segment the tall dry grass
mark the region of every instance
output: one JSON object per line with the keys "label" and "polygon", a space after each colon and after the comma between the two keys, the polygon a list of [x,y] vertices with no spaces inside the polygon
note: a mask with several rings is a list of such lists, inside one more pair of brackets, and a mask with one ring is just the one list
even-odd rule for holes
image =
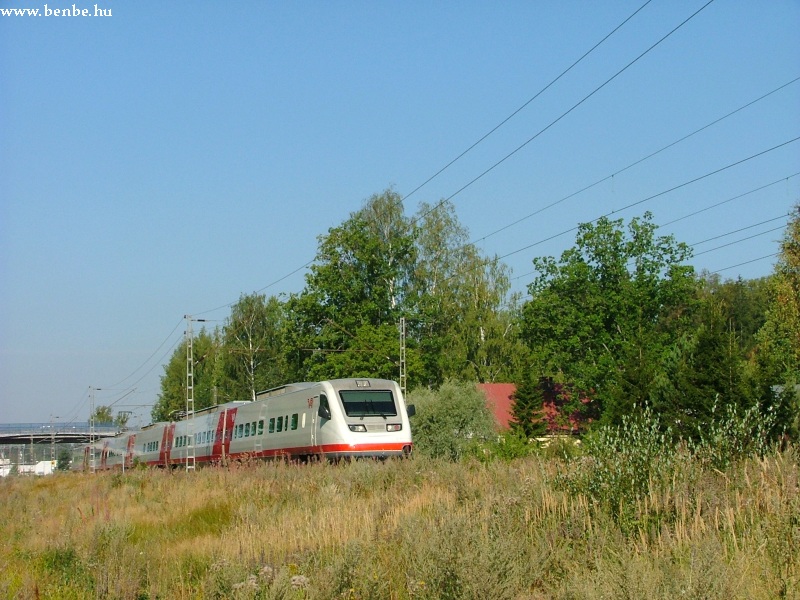
{"label": "tall dry grass", "polygon": [[636,494],[600,494],[587,485],[591,459],[532,456],[512,461],[452,463],[424,459],[327,465],[256,464],[192,472],[134,471],[123,474],[64,474],[43,478],[7,478],[0,483],[0,598],[189,598],[511,598],[800,598],[800,497],[797,453],[792,449],[735,462],[720,471],[688,453],[671,456],[669,469],[653,472]]}

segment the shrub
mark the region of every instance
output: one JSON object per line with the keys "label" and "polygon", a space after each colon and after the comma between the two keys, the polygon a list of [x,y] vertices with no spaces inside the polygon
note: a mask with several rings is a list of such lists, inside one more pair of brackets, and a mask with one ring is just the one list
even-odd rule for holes
{"label": "shrub", "polygon": [[413,390],[409,395],[409,402],[414,403],[417,411],[411,423],[416,452],[427,456],[445,458],[455,461],[470,453],[474,452],[477,446],[496,437],[494,419],[486,405],[485,397],[477,388],[474,383],[461,383],[447,380],[436,392],[426,389]]}

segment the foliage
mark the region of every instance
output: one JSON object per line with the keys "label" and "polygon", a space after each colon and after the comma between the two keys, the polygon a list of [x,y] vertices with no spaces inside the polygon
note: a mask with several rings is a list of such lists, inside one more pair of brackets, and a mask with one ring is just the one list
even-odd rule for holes
{"label": "foliage", "polygon": [[494,417],[487,408],[485,395],[472,383],[464,383],[448,380],[436,391],[420,388],[411,392],[408,397],[408,402],[416,405],[416,414],[411,421],[415,451],[425,456],[443,458],[456,461],[480,447],[483,442],[496,438]]}
{"label": "foliage", "polygon": [[237,303],[232,306],[231,313],[221,332],[221,347],[217,355],[214,376],[218,401],[242,400],[246,399],[255,400],[257,392],[287,383],[287,372],[284,347],[285,319],[284,305],[276,298],[255,293],[248,295],[242,295]]}
{"label": "foliage", "polygon": [[769,306],[764,325],[756,336],[759,343],[758,355],[755,360],[762,378],[762,388],[766,388],[763,410],[770,408],[778,412],[778,422],[787,426],[787,433],[796,440],[800,432],[800,350],[800,203],[793,208],[781,246],[778,263],[771,281]]}
{"label": "foliage", "polygon": [[517,384],[512,400],[513,428],[527,440],[545,434],[547,429],[543,414],[543,406],[545,398],[540,379],[529,370]]}
{"label": "foliage", "polygon": [[114,422],[113,414],[112,410],[110,406],[102,405],[96,406],[93,414],[90,418],[94,419],[95,423],[110,423]]}
{"label": "foliage", "polygon": [[483,462],[491,462],[497,459],[507,461],[523,458],[535,452],[537,447],[524,432],[521,428],[512,428],[511,430],[505,431],[498,434],[494,440],[490,440],[481,445],[476,454],[476,458]]}
{"label": "foliage", "polygon": [[523,337],[532,351],[535,366],[541,375],[555,375],[579,389],[590,390],[588,395],[597,400],[605,422],[619,423],[635,404],[649,401],[665,353],[669,353],[675,339],[688,328],[695,301],[697,285],[692,268],[684,263],[691,254],[688,247],[669,236],[656,237],[651,215],[646,212],[642,219],[633,218],[625,231],[621,220],[600,219],[593,224],[582,224],[579,228],[575,247],[564,252],[558,262],[552,258],[536,258],[534,264],[540,274],[528,288],[532,298],[523,305]]}
{"label": "foliage", "polygon": [[392,190],[368,198],[361,210],[351,214],[349,219],[320,238],[317,257],[306,278],[306,289],[288,299],[287,358],[294,378],[303,380],[350,376],[355,373],[396,378],[399,371],[399,345],[398,326],[401,318],[407,319],[406,358],[409,385],[440,385],[447,377],[491,382],[507,379],[524,354],[513,315],[514,300],[506,301],[509,288],[508,269],[496,259],[483,258],[468,241],[467,231],[458,222],[451,202],[441,202],[433,208],[423,203],[413,220],[404,215],[402,199]]}
{"label": "foliage", "polygon": [[777,414],[771,410],[764,414],[759,411],[759,407],[755,405],[743,410],[730,403],[720,407],[716,401],[712,410],[712,417],[700,430],[699,441],[693,448],[694,454],[718,469],[727,468],[731,463],[751,456],[760,457],[766,456],[773,447],[772,432],[777,425]]}
{"label": "foliage", "polygon": [[723,313],[722,319],[731,326],[740,343],[743,356],[751,355],[757,344],[756,335],[765,322],[769,299],[769,291],[771,283],[771,277],[765,277],[749,280],[745,280],[740,277],[735,280],[722,280],[719,275],[703,272],[700,276],[700,297],[703,302],[715,302]]}
{"label": "foliage", "polygon": [[590,459],[585,465],[577,482],[577,489],[605,507],[619,519],[631,518],[626,512],[634,506],[636,500],[651,491],[661,491],[662,487],[669,483],[669,477],[675,468],[676,448],[673,444],[669,428],[663,428],[657,415],[647,406],[630,416],[623,416],[621,424],[604,426],[590,433],[584,440],[583,448]]}
{"label": "foliage", "polygon": [[474,245],[470,244],[468,230],[459,223],[452,202],[443,201],[433,206],[422,202],[415,218],[416,257],[410,295],[414,302],[408,309],[412,319],[413,331],[418,340],[424,368],[422,380],[427,385],[438,385],[448,378],[487,382],[508,381],[521,364],[525,354],[525,348],[518,338],[516,312],[517,297],[506,298],[510,288],[509,269],[496,258],[482,257]]}
{"label": "foliage", "polygon": [[[370,370],[363,362],[377,358],[384,370],[394,366],[394,374],[399,371],[399,337],[397,330],[414,255],[413,234],[409,223],[402,213],[402,201],[396,193],[387,191],[368,200],[362,209],[352,214],[341,226],[330,229],[327,235],[320,237],[317,258],[306,276],[306,289],[289,299],[287,331],[288,357],[293,374],[299,380],[314,380],[331,378],[345,375],[340,370],[344,364],[361,372]],[[386,336],[386,327],[394,329],[394,336]],[[343,353],[351,355],[343,358],[337,355]],[[366,331],[365,327],[379,332]]]}
{"label": "foliage", "polygon": [[69,449],[63,448],[58,452],[56,468],[59,471],[69,471],[72,458],[72,454]]}
{"label": "foliage", "polygon": [[[179,344],[168,362],[164,367],[164,373],[161,377],[161,391],[151,414],[154,422],[171,420],[177,412],[185,411],[187,394],[187,342],[185,340]],[[193,337],[193,387],[195,410],[200,410],[215,404],[214,391],[214,364],[219,345],[216,333],[210,334],[204,328]]]}

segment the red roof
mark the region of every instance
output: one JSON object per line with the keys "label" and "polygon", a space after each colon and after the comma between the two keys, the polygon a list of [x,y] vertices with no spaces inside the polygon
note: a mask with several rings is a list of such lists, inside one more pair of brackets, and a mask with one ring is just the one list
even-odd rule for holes
{"label": "red roof", "polygon": [[513,404],[513,395],[516,389],[515,383],[478,383],[478,388],[483,391],[487,399],[487,405],[493,414],[499,430],[509,430],[514,419],[512,410]]}

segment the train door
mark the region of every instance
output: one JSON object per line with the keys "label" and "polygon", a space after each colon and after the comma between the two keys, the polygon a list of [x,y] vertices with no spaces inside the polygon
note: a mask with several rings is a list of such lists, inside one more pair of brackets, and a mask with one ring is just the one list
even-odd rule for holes
{"label": "train door", "polygon": [[231,409],[226,409],[221,413],[216,426],[212,450],[212,460],[221,460],[224,462],[229,454],[235,418],[237,410],[235,407]]}
{"label": "train door", "polygon": [[162,435],[162,440],[160,448],[158,464],[167,467],[171,464],[170,456],[174,438],[175,428],[175,423],[170,423],[169,425],[165,426]]}
{"label": "train door", "polygon": [[84,447],[83,454],[83,471],[88,473],[90,466],[90,453],[91,451],[88,445]]}
{"label": "train door", "polygon": [[123,465],[123,469],[133,467],[133,457],[135,445],[135,441],[136,435],[131,433],[127,440],[127,444]]}
{"label": "train door", "polygon": [[320,429],[330,417],[330,408],[328,399],[326,394],[320,393],[318,396],[309,400],[309,416],[311,424],[311,440],[312,452],[319,455],[322,451],[321,447],[322,441],[320,433]]}
{"label": "train door", "polygon": [[102,470],[108,468],[108,461],[109,445],[108,441],[105,441],[101,453],[101,460],[100,464]]}

